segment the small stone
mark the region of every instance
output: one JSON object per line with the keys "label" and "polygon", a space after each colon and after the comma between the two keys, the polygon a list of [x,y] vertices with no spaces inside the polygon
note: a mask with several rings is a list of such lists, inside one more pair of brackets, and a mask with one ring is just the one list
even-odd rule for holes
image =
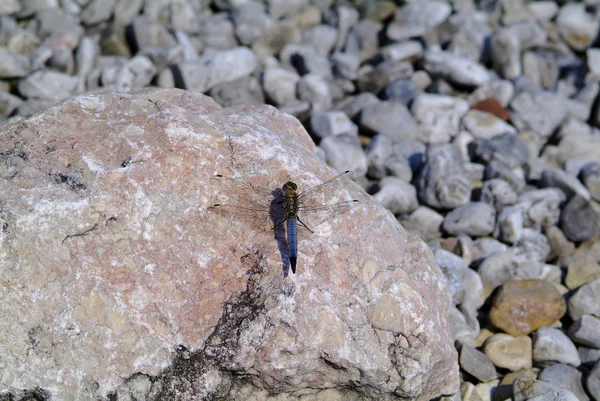
{"label": "small stone", "polygon": [[403,79],[410,77],[413,72],[413,68],[410,63],[399,61],[384,61],[376,66],[373,70],[360,76],[357,80],[358,89],[362,92],[370,92],[376,94],[380,92],[390,83],[396,80]]}
{"label": "small stone", "polygon": [[207,48],[221,50],[227,50],[232,49],[238,46],[238,42],[235,33],[235,28],[230,15],[227,13],[216,13],[206,17],[204,17],[198,34],[202,41],[202,42]]}
{"label": "small stone", "polygon": [[324,111],[330,109],[333,101],[331,92],[328,84],[324,77],[314,74],[306,74],[299,80],[297,88],[298,98],[301,100],[305,100],[311,103],[312,111],[315,112]]}
{"label": "small stone", "polygon": [[366,20],[360,20],[359,22],[353,25],[349,33],[344,50],[345,52],[353,54],[359,57],[361,62],[371,58],[377,54],[379,41],[379,33],[381,29],[381,25],[372,21]]}
{"label": "small stone", "polygon": [[263,70],[262,77],[262,84],[266,95],[269,101],[276,105],[280,105],[289,101],[296,100],[296,89],[300,76],[296,73],[280,67],[268,67]]}
{"label": "small stone", "polygon": [[499,101],[495,97],[491,97],[480,101],[474,104],[471,109],[473,110],[477,110],[491,114],[503,121],[509,120],[510,114],[507,109],[503,107]]}
{"label": "small stone", "polygon": [[21,10],[21,6],[19,1],[17,0],[4,0],[0,5],[0,16],[3,15],[7,15],[16,14],[20,12]]}
{"label": "small stone", "polygon": [[546,260],[546,258],[550,251],[550,246],[546,237],[537,230],[529,228],[524,228],[521,237],[513,249],[514,254],[521,260],[542,262]]}
{"label": "small stone", "polygon": [[459,235],[464,234],[472,236],[483,236],[488,235],[493,231],[495,224],[496,213],[494,208],[487,203],[479,202],[473,202],[466,205],[458,207],[446,215],[446,217],[442,226],[445,231],[452,235]]}
{"label": "small stone", "polygon": [[516,134],[516,129],[501,119],[489,113],[477,110],[470,110],[463,118],[463,124],[468,131],[476,138],[490,139],[501,134]]}
{"label": "small stone", "polygon": [[[509,115],[507,110],[505,109],[513,98],[515,91],[514,85],[511,81],[501,80],[494,80],[484,84],[471,93],[467,99],[472,108],[489,112],[506,121],[510,115]],[[498,109],[498,102],[501,108],[500,111],[494,111]],[[479,104],[484,103],[479,107],[475,107],[475,105]],[[491,102],[488,104],[483,102]]]}
{"label": "small stone", "polygon": [[413,113],[420,127],[419,138],[426,143],[448,143],[452,137],[458,134],[460,122],[463,115],[467,113],[469,107],[467,101],[449,96],[430,94],[422,94],[417,97],[413,103],[412,108]]}
{"label": "small stone", "polygon": [[386,101],[365,107],[361,112],[359,124],[361,128],[375,134],[383,134],[395,139],[408,138],[414,138],[417,130],[417,126],[413,117],[405,105],[396,101]]}
{"label": "small stone", "polygon": [[491,401],[493,400],[492,396],[495,392],[498,386],[500,381],[496,379],[485,383],[480,383],[476,385],[465,381],[461,382],[460,387],[460,395],[462,401]]}
{"label": "small stone", "polygon": [[470,86],[479,86],[489,81],[490,76],[486,68],[478,63],[465,59],[450,52],[434,50],[430,50],[424,53],[424,68],[430,75],[442,78],[459,85]]}
{"label": "small stone", "polygon": [[567,115],[567,109],[563,98],[556,94],[549,92],[541,92],[533,94],[526,92],[522,92],[513,99],[511,103],[511,107],[514,112],[511,116],[511,120],[519,131],[533,130],[542,137],[547,138],[555,131]]}
{"label": "small stone", "polygon": [[407,61],[411,62],[420,58],[423,52],[423,45],[418,41],[412,41],[408,40],[403,42],[391,44],[381,48],[381,53],[384,59],[386,60],[403,61]]}
{"label": "small stone", "polygon": [[586,386],[589,393],[593,399],[598,400],[600,399],[600,359],[598,361],[592,370],[588,374],[586,380]]}
{"label": "small stone", "polygon": [[532,3],[528,3],[526,6],[528,10],[536,19],[541,21],[546,22],[552,19],[558,13],[559,7],[554,1],[537,1]]}
{"label": "small stone", "polygon": [[584,241],[592,238],[600,233],[600,216],[589,202],[583,198],[577,195],[572,198],[564,207],[560,219],[560,227],[568,239],[575,242]]}
{"label": "small stone", "polygon": [[28,57],[5,49],[0,48],[0,78],[4,79],[25,77],[29,73],[30,67],[30,62]]}
{"label": "small stone", "polygon": [[553,285],[543,280],[531,279],[527,280],[513,280],[503,285],[495,298],[490,313],[491,322],[497,327],[509,334],[515,336],[526,335],[541,327],[551,325],[558,321],[565,313],[566,307],[561,295]]}
{"label": "small stone", "polygon": [[238,105],[261,105],[265,103],[265,98],[258,80],[254,77],[243,77],[233,81],[227,82],[214,86],[209,92],[210,96],[223,107],[230,107]]}
{"label": "small stone", "polygon": [[83,10],[80,15],[83,23],[89,26],[99,24],[100,22],[107,21],[111,16],[117,0],[93,0],[88,3]]}
{"label": "small stone", "polygon": [[582,285],[592,281],[600,277],[600,238],[594,238],[580,244],[572,255],[572,260],[568,267],[567,274],[565,281],[566,286],[570,289],[575,289]]}
{"label": "small stone", "polygon": [[454,339],[459,343],[465,345],[474,346],[474,339],[477,335],[477,330],[468,325],[464,316],[457,308],[453,306],[449,309],[448,318],[449,322],[451,331]]}
{"label": "small stone", "polygon": [[251,74],[258,67],[258,61],[255,55],[246,47],[239,47],[235,49],[205,53],[195,61],[181,63],[176,66],[179,70],[185,84],[185,88],[200,92],[205,92],[220,84],[233,81]]}
{"label": "small stone", "polygon": [[265,11],[263,6],[257,3],[252,2],[248,2],[242,4],[232,10],[231,16],[235,25],[235,32],[238,39],[242,45],[249,46],[261,37],[267,29],[273,22],[271,18]]}
{"label": "small stone", "polygon": [[352,120],[356,120],[364,109],[368,106],[375,104],[379,104],[380,101],[375,94],[369,93],[361,93],[354,96],[351,96],[337,103],[334,107],[336,110],[340,110],[347,114],[348,117]]}
{"label": "small stone", "polygon": [[283,19],[283,17],[292,18],[299,13],[301,9],[307,5],[308,1],[304,0],[268,0],[267,3],[270,16],[275,20]]}
{"label": "small stone", "polygon": [[312,48],[305,45],[291,44],[286,44],[280,52],[280,58],[283,64],[294,67],[300,75],[311,74],[320,75],[326,77],[332,77],[332,68],[328,58],[319,54]]}
{"label": "small stone", "polygon": [[569,335],[576,343],[600,349],[600,318],[588,314],[584,315],[569,328]]}
{"label": "small stone", "polygon": [[[359,21],[360,16],[357,9],[348,5],[340,5],[335,10],[329,13],[326,12],[324,16],[325,22],[338,28],[338,39],[335,47],[335,51],[342,51],[346,44],[351,30]],[[331,21],[327,21],[327,15],[333,16]]]}
{"label": "small stone", "polygon": [[575,346],[568,336],[558,329],[546,327],[542,327],[535,332],[533,339],[533,359],[537,366],[547,366],[558,363],[569,364],[576,367],[581,364],[578,352]]}
{"label": "small stone", "polygon": [[294,21],[286,20],[275,22],[269,25],[261,37],[254,41],[251,47],[253,53],[258,57],[268,57],[280,53],[281,49],[287,44],[292,43],[297,43],[300,41],[301,33],[297,25]]}
{"label": "small stone", "polygon": [[[569,391],[580,401],[589,401],[589,398],[583,388],[582,381],[582,373],[575,368],[568,365],[559,363],[547,367],[540,372],[539,376],[539,380],[549,383],[557,390],[565,390]],[[535,354],[535,347],[534,349],[534,356]]]}
{"label": "small stone", "polygon": [[600,201],[600,163],[594,162],[589,162],[584,165],[581,170],[581,178],[582,182],[586,187],[590,193],[591,197],[596,201]]}
{"label": "small stone", "polygon": [[300,120],[304,120],[309,117],[309,114],[311,109],[311,105],[308,101],[296,100],[291,100],[289,101],[278,105],[278,110],[285,113],[292,115]]}
{"label": "small stone", "polygon": [[385,177],[379,182],[380,190],[373,195],[373,197],[376,201],[394,214],[412,213],[419,205],[418,204],[415,187],[395,177]]}
{"label": "small stone", "polygon": [[560,34],[570,47],[577,51],[584,51],[590,46],[596,37],[600,25],[598,20],[594,14],[588,12],[584,3],[569,3],[561,7],[556,20]]}
{"label": "small stone", "polygon": [[383,91],[382,96],[385,100],[393,100],[398,101],[408,106],[418,95],[418,91],[416,87],[410,79],[400,79],[390,83],[385,87]]}
{"label": "small stone", "polygon": [[459,361],[461,368],[481,382],[486,382],[494,379],[498,377],[498,375],[495,368],[486,355],[472,347],[464,345],[461,348]]}
{"label": "small stone", "polygon": [[507,334],[500,333],[492,336],[485,342],[484,349],[485,354],[488,358],[496,367],[509,369],[514,372],[523,369],[530,369],[532,366],[532,345],[531,338],[527,336],[522,336],[514,337]]}
{"label": "small stone", "polygon": [[389,25],[386,33],[389,38],[395,41],[400,41],[413,37],[422,36],[446,20],[451,13],[452,9],[449,4],[441,1],[424,1],[412,2],[400,8],[396,11],[395,18]]}
{"label": "small stone", "polygon": [[498,287],[514,279],[518,265],[515,260],[514,255],[508,252],[500,251],[496,251],[485,257],[477,271],[482,281],[484,288],[484,295],[486,299]]}
{"label": "small stone", "polygon": [[83,35],[84,30],[80,23],[80,19],[75,15],[69,13],[61,9],[45,9],[37,13],[37,17],[40,22],[39,35],[42,37],[46,37],[55,34],[66,34],[73,33],[79,37]]}
{"label": "small stone", "polygon": [[422,240],[427,242],[440,237],[441,236],[440,227],[443,221],[444,217],[436,211],[425,206],[420,206],[408,215],[399,217],[399,220],[403,227],[408,231],[419,236]]}
{"label": "small stone", "polygon": [[357,71],[360,65],[360,59],[354,55],[346,53],[336,52],[331,56],[330,60],[333,71],[335,76],[338,77],[353,80],[357,79]]}
{"label": "small stone", "polygon": [[484,163],[488,164],[494,160],[498,161],[510,168],[521,167],[529,158],[529,152],[525,143],[516,135],[508,133],[499,135],[491,139],[483,139],[479,138],[475,139],[471,145],[471,150],[474,156],[474,161],[480,160]]}
{"label": "small stone", "polygon": [[[539,401],[546,400],[546,396],[549,401],[555,399],[552,397],[548,397],[548,395],[552,395],[555,391],[554,387],[550,384],[536,379],[537,375],[532,378],[527,377],[525,378],[517,378],[513,384],[514,401],[519,401],[534,400]],[[567,400],[574,401],[578,399],[571,393],[567,391],[572,396]]]}
{"label": "small stone", "polygon": [[576,194],[586,200],[590,200],[591,197],[589,191],[574,177],[568,175],[564,170],[557,168],[545,168],[542,174],[540,185],[542,187],[556,187],[562,190],[566,195],[568,200]]}
{"label": "small stone", "polygon": [[114,13],[115,25],[122,27],[130,25],[133,21],[135,17],[139,14],[144,4],[144,0],[130,0],[126,1],[118,1],[115,6]]}
{"label": "small stone", "polygon": [[20,97],[16,96],[4,91],[0,91],[0,116],[8,117],[24,102]]}
{"label": "small stone", "polygon": [[573,320],[581,319],[583,315],[588,314],[600,316],[600,278],[579,287],[576,293],[569,298],[569,306],[568,310],[569,314]]}
{"label": "small stone", "polygon": [[355,124],[352,123],[345,113],[338,111],[329,111],[327,112],[321,112],[313,113],[310,120],[311,129],[314,134],[320,138],[332,135],[350,134],[358,136],[358,130]]}
{"label": "small stone", "polygon": [[326,158],[326,162],[338,171],[352,170],[356,176],[361,177],[365,175],[367,171],[367,158],[356,135],[342,134],[344,135],[334,135],[325,137],[321,142],[319,146],[324,150]]}
{"label": "small stone", "polygon": [[332,51],[336,43],[338,33],[337,29],[331,26],[323,24],[319,24],[303,32],[303,40],[301,42],[311,47],[319,54],[323,56],[329,55]]}
{"label": "small stone", "polygon": [[49,100],[57,102],[71,96],[74,92],[78,84],[78,78],[49,70],[38,70],[30,75],[19,83],[18,87],[21,94],[25,97],[31,99]]}
{"label": "small stone", "polygon": [[492,205],[497,211],[501,211],[505,206],[514,204],[517,200],[517,195],[513,188],[506,181],[496,178],[485,181],[481,191],[481,201]]}
{"label": "small stone", "polygon": [[589,367],[593,366],[594,364],[600,360],[600,349],[595,348],[591,348],[580,346],[578,350],[582,363],[583,364]]}
{"label": "small stone", "polygon": [[548,261],[556,260],[556,263],[561,266],[568,266],[571,262],[571,256],[575,249],[575,245],[567,239],[563,232],[557,226],[550,226],[545,229],[545,234],[549,241],[551,249],[550,253],[548,256]]}
{"label": "small stone", "polygon": [[137,49],[132,49],[135,51],[147,48],[148,47],[163,47],[176,45],[177,43],[173,36],[159,22],[150,20],[142,14],[134,19],[132,26],[132,31],[137,45]]}

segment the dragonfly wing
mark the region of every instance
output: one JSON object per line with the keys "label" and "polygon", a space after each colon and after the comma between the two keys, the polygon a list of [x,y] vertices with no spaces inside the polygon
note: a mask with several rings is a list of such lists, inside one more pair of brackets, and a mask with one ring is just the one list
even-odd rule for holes
{"label": "dragonfly wing", "polygon": [[298,200],[300,204],[308,201],[312,197],[323,196],[327,198],[331,198],[331,196],[335,196],[336,192],[340,190],[345,179],[352,179],[354,174],[350,171],[345,171],[326,181],[321,184],[315,186],[308,189],[304,191],[298,195]]}
{"label": "dragonfly wing", "polygon": [[[314,207],[300,206],[298,210],[298,218],[300,222],[306,225],[308,229],[312,230],[321,224],[339,215],[349,211],[360,205],[359,200],[351,200],[333,204]],[[298,227],[302,227],[301,223]]]}
{"label": "dragonfly wing", "polygon": [[214,184],[218,189],[220,197],[223,201],[212,205],[209,210],[231,217],[238,218],[247,225],[255,229],[262,231],[271,230],[276,222],[285,220],[284,206],[281,199],[276,196],[277,192],[261,186],[252,184],[248,182],[220,175],[215,175],[212,180]]}

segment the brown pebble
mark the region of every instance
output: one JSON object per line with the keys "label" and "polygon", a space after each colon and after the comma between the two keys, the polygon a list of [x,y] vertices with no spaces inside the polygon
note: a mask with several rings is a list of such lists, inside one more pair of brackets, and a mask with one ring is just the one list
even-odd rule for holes
{"label": "brown pebble", "polygon": [[510,114],[507,109],[503,107],[501,103],[495,98],[491,97],[480,101],[470,108],[474,110],[478,110],[490,113],[505,121],[508,121]]}

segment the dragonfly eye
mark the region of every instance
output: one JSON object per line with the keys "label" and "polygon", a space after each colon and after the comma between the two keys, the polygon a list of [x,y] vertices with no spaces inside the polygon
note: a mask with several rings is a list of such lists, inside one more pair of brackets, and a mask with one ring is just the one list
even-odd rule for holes
{"label": "dragonfly eye", "polygon": [[283,185],[282,189],[285,190],[295,190],[297,189],[297,185],[295,183],[291,182],[287,182],[287,183]]}

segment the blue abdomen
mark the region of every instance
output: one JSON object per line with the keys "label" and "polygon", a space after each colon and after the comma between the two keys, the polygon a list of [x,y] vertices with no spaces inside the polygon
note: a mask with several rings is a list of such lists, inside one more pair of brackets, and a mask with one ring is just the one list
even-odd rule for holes
{"label": "blue abdomen", "polygon": [[297,272],[296,271],[297,251],[297,222],[296,218],[289,217],[287,220],[287,240],[289,248],[290,254],[290,263],[293,273]]}

